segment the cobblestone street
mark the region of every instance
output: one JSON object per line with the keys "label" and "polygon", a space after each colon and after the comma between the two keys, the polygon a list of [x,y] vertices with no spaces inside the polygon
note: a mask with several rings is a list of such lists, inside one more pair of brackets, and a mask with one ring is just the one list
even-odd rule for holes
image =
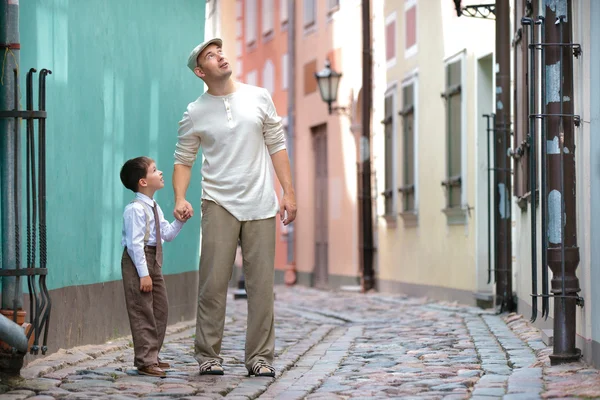
{"label": "cobblestone street", "polygon": [[37,359],[22,370],[22,379],[1,382],[1,399],[74,399],[103,398],[116,400],[133,398],[234,399],[352,399],[415,398],[440,399],[491,399],[600,398],[600,372],[582,363],[551,367],[548,357],[552,349],[545,346],[538,331],[530,326],[527,319],[519,315],[497,315],[489,311],[426,299],[376,293],[366,295],[350,292],[329,292],[300,287],[287,288],[279,285],[276,289],[276,378],[248,378],[243,362],[246,309],[246,302],[229,296],[223,351],[225,376],[199,376],[197,364],[193,357],[194,320],[170,326],[161,359],[171,363],[167,378],[140,376],[132,366],[133,352],[129,338],[98,345],[60,351],[43,359]]}

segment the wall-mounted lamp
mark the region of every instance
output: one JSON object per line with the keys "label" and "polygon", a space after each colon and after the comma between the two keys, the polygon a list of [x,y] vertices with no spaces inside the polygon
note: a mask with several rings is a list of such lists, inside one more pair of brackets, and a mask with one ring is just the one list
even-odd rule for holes
{"label": "wall-mounted lamp", "polygon": [[329,115],[331,115],[333,111],[339,111],[346,114],[349,110],[345,107],[333,106],[331,104],[337,101],[337,95],[339,84],[342,74],[331,69],[329,60],[326,60],[324,69],[315,73],[315,78],[316,78],[322,100],[328,104]]}

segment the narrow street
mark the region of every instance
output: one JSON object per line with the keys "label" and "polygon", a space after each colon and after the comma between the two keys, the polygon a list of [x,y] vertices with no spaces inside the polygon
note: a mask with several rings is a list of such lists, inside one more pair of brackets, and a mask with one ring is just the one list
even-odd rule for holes
{"label": "narrow street", "polygon": [[199,376],[197,364],[193,357],[194,320],[170,326],[161,358],[172,365],[165,379],[139,376],[132,364],[133,353],[129,337],[105,344],[65,350],[32,362],[21,371],[23,379],[0,383],[1,399],[85,399],[89,398],[122,399],[136,398],[231,399],[383,399],[391,398],[464,399],[522,399],[586,397],[600,399],[600,374],[583,363],[550,367],[548,357],[552,350],[544,345],[537,330],[519,315],[496,315],[490,311],[398,295],[319,291],[299,286],[291,288],[277,286],[276,291],[276,378],[247,378],[243,361],[246,309],[246,301],[229,298],[223,351],[225,375],[220,377]]}

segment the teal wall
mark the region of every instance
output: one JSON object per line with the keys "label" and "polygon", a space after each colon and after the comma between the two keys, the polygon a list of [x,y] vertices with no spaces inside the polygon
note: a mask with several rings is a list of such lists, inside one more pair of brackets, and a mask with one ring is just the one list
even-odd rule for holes
{"label": "teal wall", "polygon": [[[164,173],[166,187],[155,196],[168,219],[172,219],[173,195],[171,180],[178,123],[187,104],[202,94],[203,84],[186,67],[187,56],[193,47],[203,40],[205,2],[197,0],[27,0],[20,3],[21,63],[22,106],[25,106],[25,76],[29,68],[49,68],[53,73],[47,77],[47,167],[48,281],[49,289],[120,280],[122,210],[134,195],[123,188],[119,178],[120,167],[126,159],[142,155],[151,156]],[[198,162],[194,168],[194,178],[187,196],[198,211],[197,216],[188,222],[176,240],[165,245],[165,274],[174,274],[198,269],[200,176]],[[35,96],[37,108],[37,77],[36,73]]]}

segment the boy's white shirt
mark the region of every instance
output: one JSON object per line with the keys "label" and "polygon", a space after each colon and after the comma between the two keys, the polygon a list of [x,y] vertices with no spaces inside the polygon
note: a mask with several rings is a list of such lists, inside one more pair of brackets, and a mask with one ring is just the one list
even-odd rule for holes
{"label": "boy's white shirt", "polygon": [[[127,205],[123,213],[122,246],[126,247],[129,254],[137,270],[139,278],[141,278],[149,275],[144,247],[144,238],[146,230],[146,224],[148,223],[150,227],[150,233],[147,244],[149,246],[156,246],[156,237],[154,216],[152,210],[154,203],[153,199],[139,192],[136,195],[136,199],[145,203],[150,209],[145,210],[143,205],[138,202],[132,202]],[[183,227],[184,223],[178,220],[170,223],[165,219],[162,210],[157,203],[157,207],[162,242],[171,241],[177,236]]]}

